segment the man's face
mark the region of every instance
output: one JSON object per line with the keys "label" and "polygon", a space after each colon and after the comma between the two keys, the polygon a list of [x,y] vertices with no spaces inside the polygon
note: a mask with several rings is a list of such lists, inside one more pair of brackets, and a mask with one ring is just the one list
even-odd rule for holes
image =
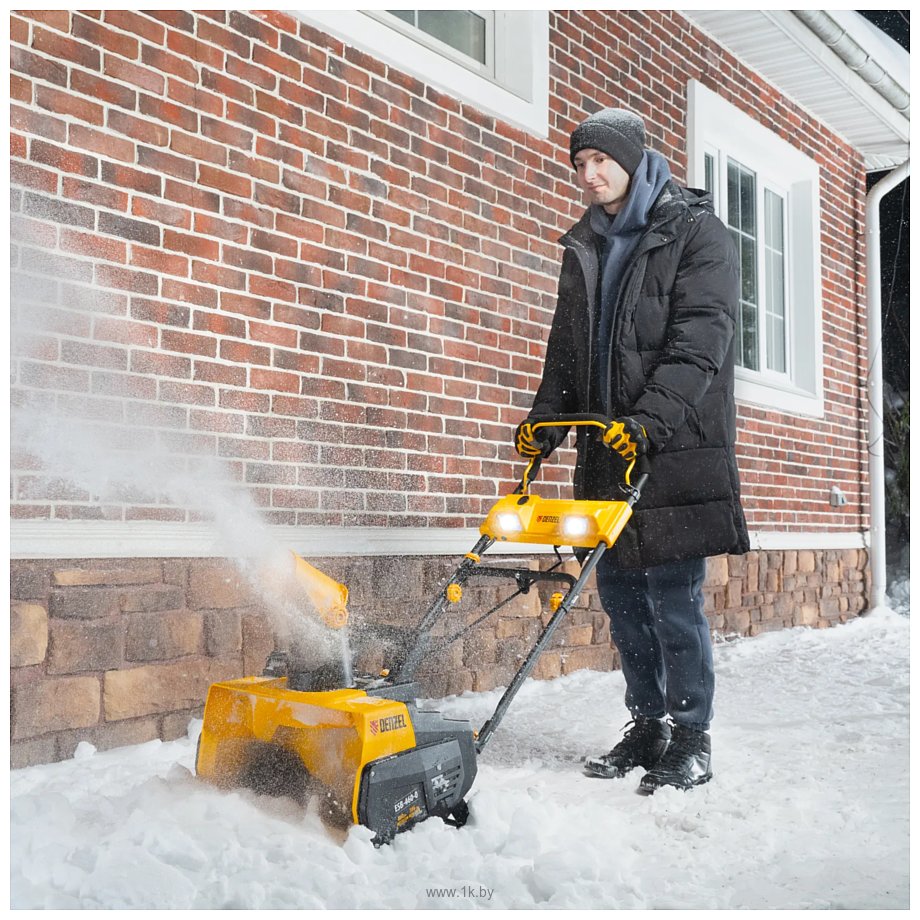
{"label": "man's face", "polygon": [[617,162],[604,152],[589,147],[578,152],[574,158],[577,183],[586,192],[590,203],[600,205],[609,214],[616,214],[625,203],[629,190],[630,176]]}

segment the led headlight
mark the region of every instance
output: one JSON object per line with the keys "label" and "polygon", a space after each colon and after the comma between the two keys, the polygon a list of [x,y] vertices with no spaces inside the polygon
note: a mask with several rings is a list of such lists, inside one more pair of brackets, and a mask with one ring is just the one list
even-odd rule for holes
{"label": "led headlight", "polygon": [[496,516],[496,521],[498,529],[507,533],[519,533],[522,529],[522,525],[518,515],[511,513],[503,513]]}
{"label": "led headlight", "polygon": [[562,525],[563,532],[566,536],[575,537],[583,537],[588,533],[589,523],[589,518],[582,515],[567,515],[563,518]]}

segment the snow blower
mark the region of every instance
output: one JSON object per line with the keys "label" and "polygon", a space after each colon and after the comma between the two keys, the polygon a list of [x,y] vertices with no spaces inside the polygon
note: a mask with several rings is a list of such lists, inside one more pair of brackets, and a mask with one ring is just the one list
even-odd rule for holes
{"label": "snow blower", "polygon": [[[531,458],[515,491],[495,502],[480,529],[480,538],[433,600],[395,666],[377,675],[351,677],[348,686],[335,686],[334,670],[303,670],[287,652],[272,652],[262,676],[218,682],[209,688],[196,761],[197,775],[223,788],[250,787],[257,791],[294,795],[303,802],[314,790],[323,794],[324,815],[370,828],[377,846],[426,818],[436,816],[460,828],[468,818],[466,796],[476,776],[477,760],[536,661],[575,602],[603,554],[616,541],[630,517],[648,475],[640,469],[637,483],[629,481],[637,460],[634,447],[620,424],[592,414],[532,419],[534,432],[545,426],[589,426],[597,429],[605,444],[628,458],[620,488],[623,500],[601,501],[543,499],[528,490],[542,463],[539,455]],[[416,672],[426,655],[441,650],[539,582],[556,582],[565,588],[550,597],[551,616],[489,718],[477,732],[469,721],[444,718],[439,712],[418,708]],[[517,590],[479,618],[433,648],[432,631],[448,609],[460,601],[466,583],[483,577],[515,582]],[[347,625],[347,589],[295,556],[295,571],[319,616],[333,630]],[[481,565],[483,554],[496,542],[552,545],[559,561],[547,571]],[[559,571],[561,545],[585,551],[579,577]]]}

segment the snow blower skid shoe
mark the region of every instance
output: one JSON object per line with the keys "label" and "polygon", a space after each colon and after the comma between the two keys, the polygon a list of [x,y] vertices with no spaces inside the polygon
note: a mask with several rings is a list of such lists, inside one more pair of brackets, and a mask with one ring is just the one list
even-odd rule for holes
{"label": "snow blower skid shoe", "polygon": [[[528,491],[542,458],[531,459],[516,490],[493,505],[480,529],[481,536],[421,618],[413,640],[394,667],[378,676],[352,676],[341,671],[308,672],[281,652],[271,653],[264,675],[220,682],[209,687],[196,765],[200,777],[224,788],[246,786],[275,794],[287,794],[302,802],[313,791],[322,794],[323,814],[334,815],[341,824],[362,824],[374,832],[373,842],[378,845],[433,815],[459,828],[465,824],[469,813],[466,798],[477,773],[477,755],[482,751],[554,633],[576,601],[605,550],[612,546],[628,521],[646,478],[643,470],[635,486],[629,482],[636,458],[633,450],[624,473],[623,500],[605,501],[544,500]],[[552,594],[550,619],[489,718],[477,733],[469,721],[444,718],[439,712],[417,708],[416,671],[427,656],[440,651],[538,582],[559,582],[567,589]],[[517,590],[472,623],[433,645],[432,632],[447,610],[461,600],[466,582],[483,577],[515,582]],[[294,555],[294,568],[313,608],[331,629],[342,629],[347,623],[347,589]],[[559,562],[548,571],[480,565],[482,556],[495,542],[554,545]],[[601,430],[604,443],[624,455],[622,426],[600,416],[578,415],[534,420],[534,426],[592,426]],[[585,553],[578,577],[557,570],[562,562],[559,546],[570,546]]]}

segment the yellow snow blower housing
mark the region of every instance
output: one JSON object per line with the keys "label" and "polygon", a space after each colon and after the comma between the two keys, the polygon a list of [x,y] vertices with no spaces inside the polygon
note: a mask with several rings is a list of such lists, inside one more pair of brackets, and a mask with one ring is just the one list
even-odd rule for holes
{"label": "yellow snow blower housing", "polygon": [[253,772],[277,770],[284,751],[301,762],[312,780],[318,782],[355,823],[360,823],[358,812],[361,778],[367,763],[416,747],[416,739],[406,703],[372,696],[354,688],[309,693],[287,689],[287,678],[250,677],[213,684],[209,690],[197,761],[198,775],[222,787],[252,786],[259,788],[260,778]]}

